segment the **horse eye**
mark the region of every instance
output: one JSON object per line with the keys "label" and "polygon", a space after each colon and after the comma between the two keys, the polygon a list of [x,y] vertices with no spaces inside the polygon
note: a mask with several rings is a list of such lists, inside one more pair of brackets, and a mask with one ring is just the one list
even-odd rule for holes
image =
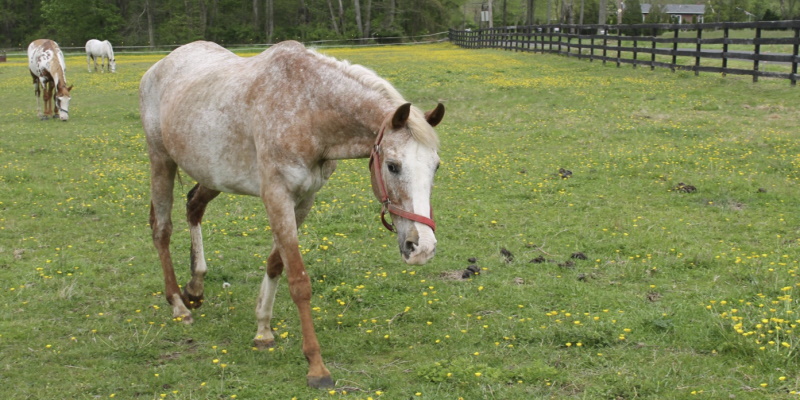
{"label": "horse eye", "polygon": [[390,173],[397,174],[400,172],[400,166],[394,163],[387,163],[387,167]]}

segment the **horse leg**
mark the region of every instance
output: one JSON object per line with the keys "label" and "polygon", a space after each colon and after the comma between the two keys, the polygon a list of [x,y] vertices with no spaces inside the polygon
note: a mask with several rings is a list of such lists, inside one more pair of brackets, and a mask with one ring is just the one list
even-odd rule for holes
{"label": "horse leg", "polygon": [[187,324],[192,322],[191,312],[184,304],[176,278],[170,252],[170,241],[173,228],[171,218],[171,213],[173,202],[173,189],[177,166],[174,161],[165,156],[157,156],[152,150],[150,155],[151,167],[151,195],[150,226],[152,230],[152,240],[157,250],[162,268],[165,286],[165,295],[168,302],[172,306],[174,318],[179,318]]}
{"label": "horse leg", "polygon": [[[273,307],[276,295],[279,280],[284,268],[280,254],[276,247],[273,247],[267,261],[267,266],[265,276],[260,289],[256,307],[256,315],[258,326],[256,335],[254,339],[254,346],[262,350],[266,348],[274,347],[275,343],[271,327],[271,319],[273,315]],[[299,227],[309,212],[314,200],[314,196],[311,196],[308,200],[301,203],[296,209],[295,214],[297,222],[296,226]]]}
{"label": "horse leg", "polygon": [[327,388],[335,386],[330,374],[324,364],[321,356],[319,343],[314,329],[310,303],[311,295],[311,288],[310,279],[305,270],[304,264],[298,247],[297,224],[293,197],[286,188],[275,188],[274,185],[266,184],[261,187],[271,188],[270,192],[262,191],[262,198],[266,206],[273,232],[274,245],[280,255],[280,260],[287,272],[289,291],[298,311],[303,339],[303,352],[309,364],[309,370],[307,376],[307,385],[316,388]]}
{"label": "horse leg", "polygon": [[40,81],[38,77],[32,74],[34,89],[35,96],[37,100],[37,113],[41,120],[42,119],[43,119],[42,111],[41,98],[40,100],[41,94],[41,92]]}
{"label": "horse leg", "polygon": [[202,305],[204,294],[204,279],[207,269],[203,246],[201,223],[207,204],[219,195],[219,191],[212,190],[198,184],[190,191],[187,196],[186,212],[191,238],[191,279],[185,288],[183,293],[184,301],[188,307],[192,309],[198,308]]}
{"label": "horse leg", "polygon": [[44,111],[43,119],[48,119],[52,116],[54,109],[54,102],[53,102],[55,91],[54,86],[50,80],[49,80],[44,83],[43,97]]}
{"label": "horse leg", "polygon": [[90,64],[91,57],[90,53],[87,52],[87,58],[86,56],[87,65],[87,69],[90,74],[91,72],[91,62]]}
{"label": "horse leg", "polygon": [[273,307],[277,290],[278,283],[283,270],[283,266],[279,252],[274,246],[268,258],[266,273],[261,285],[256,307],[257,331],[256,335],[253,341],[255,347],[261,350],[267,348],[274,347],[275,343],[271,327],[271,320],[273,313]]}

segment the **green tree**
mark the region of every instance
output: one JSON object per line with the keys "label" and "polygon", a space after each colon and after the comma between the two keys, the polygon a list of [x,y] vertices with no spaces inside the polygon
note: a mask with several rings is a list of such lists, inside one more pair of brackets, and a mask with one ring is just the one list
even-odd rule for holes
{"label": "green tree", "polygon": [[41,3],[37,1],[23,0],[0,0],[0,47],[25,47],[31,41],[36,39],[35,34],[42,22],[40,9]]}
{"label": "green tree", "polygon": [[643,21],[643,16],[642,11],[641,4],[639,0],[626,0],[624,3],[624,7],[622,15],[622,24],[641,24]]}
{"label": "green tree", "polygon": [[762,18],[760,19],[763,21],[776,21],[780,20],[780,15],[770,9],[767,9],[764,13]]}
{"label": "green tree", "polygon": [[746,10],[748,6],[747,0],[710,0],[708,4],[711,10],[711,19],[715,22],[742,22],[748,20],[747,14],[742,10]]}
{"label": "green tree", "polygon": [[82,47],[88,39],[96,38],[103,40],[109,40],[113,43],[120,39],[120,29],[123,22],[118,8],[115,4],[100,0],[42,0],[41,11],[43,21],[38,32],[39,36],[55,40],[63,47]]}
{"label": "green tree", "polygon": [[400,15],[400,25],[404,30],[407,35],[413,36],[427,34],[448,28],[443,24],[448,21],[447,12],[448,6],[451,5],[444,0],[399,0],[397,5],[401,8]]}
{"label": "green tree", "polygon": [[651,5],[649,12],[645,18],[644,22],[650,24],[666,23],[669,22],[669,16],[665,13],[664,9],[664,5],[659,2],[650,3]]}

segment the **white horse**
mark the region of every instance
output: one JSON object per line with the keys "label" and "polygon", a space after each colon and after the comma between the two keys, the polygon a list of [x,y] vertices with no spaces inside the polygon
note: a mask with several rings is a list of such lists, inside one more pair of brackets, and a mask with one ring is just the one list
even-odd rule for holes
{"label": "white horse", "polygon": [[[256,307],[258,326],[254,343],[257,348],[273,347],[276,341],[270,326],[278,281],[284,270],[288,277],[289,292],[299,311],[304,353],[309,363],[308,386],[333,387],[333,380],[323,362],[313,325],[315,317],[311,312],[311,284],[298,245],[298,230],[313,205],[315,195],[332,174],[339,159],[370,158],[373,190],[383,206],[381,214],[392,213],[393,223],[384,222],[387,228],[397,233],[401,257],[408,264],[423,264],[433,257],[436,249],[435,226],[430,200],[434,176],[439,163],[438,138],[433,128],[444,118],[444,105],[425,113],[405,101],[396,89],[369,69],[320,55],[296,42],[282,42],[254,57],[242,58],[211,42],[195,42],[180,47],[146,71],[140,83],[140,110],[149,150],[152,195],[150,221],[153,242],[158,252],[165,281],[165,294],[175,317],[187,323],[192,322],[191,309],[203,305],[206,264],[200,226],[207,204],[222,192],[261,197],[270,221],[273,242]],[[174,179],[178,168],[199,182],[187,195],[187,216],[191,241],[191,279],[180,294],[170,252]]]}
{"label": "white horse", "polygon": [[[30,43],[27,51],[29,63],[29,71],[33,79],[34,88],[41,119],[56,118],[66,122],[69,118],[68,111],[72,86],[67,86],[66,77],[66,66],[63,54],[56,42],[48,39],[39,39]],[[41,94],[44,100],[44,111],[43,114],[38,99]]]}
{"label": "white horse", "polygon": [[87,67],[89,72],[92,72],[91,66],[91,62],[94,61],[94,70],[97,71],[97,61],[100,60],[101,64],[101,72],[106,68],[106,59],[107,61],[107,67],[110,72],[115,72],[116,68],[115,59],[112,45],[108,40],[100,41],[96,39],[91,39],[86,42],[85,48],[87,55]]}

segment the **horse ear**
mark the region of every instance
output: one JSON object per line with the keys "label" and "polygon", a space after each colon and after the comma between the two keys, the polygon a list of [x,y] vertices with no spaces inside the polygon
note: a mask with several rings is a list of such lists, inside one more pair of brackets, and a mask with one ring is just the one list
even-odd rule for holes
{"label": "horse ear", "polygon": [[411,103],[405,103],[399,107],[395,112],[392,118],[392,129],[398,129],[404,127],[410,115],[410,111]]}
{"label": "horse ear", "polygon": [[425,117],[428,123],[433,127],[437,126],[442,120],[444,116],[445,112],[445,108],[443,104],[439,103],[434,110],[429,111],[425,113]]}
{"label": "horse ear", "polygon": [[73,85],[70,85],[67,89],[68,93],[69,92],[73,89]]}

